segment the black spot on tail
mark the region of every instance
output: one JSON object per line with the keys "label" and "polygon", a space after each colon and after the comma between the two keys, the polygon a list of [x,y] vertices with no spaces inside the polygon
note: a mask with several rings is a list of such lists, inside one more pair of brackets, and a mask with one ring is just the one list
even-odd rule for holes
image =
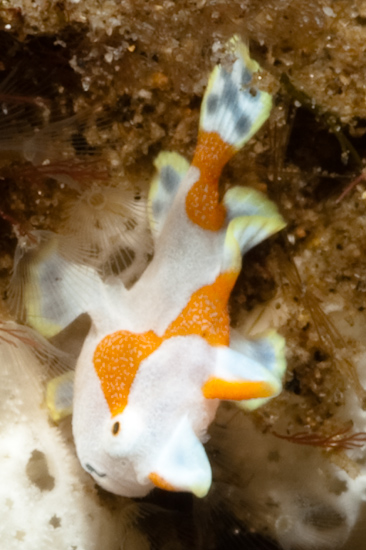
{"label": "black spot on tail", "polygon": [[240,81],[243,87],[249,84],[252,79],[252,74],[247,67],[243,67],[241,73]]}
{"label": "black spot on tail", "polygon": [[207,100],[207,110],[209,114],[213,114],[217,109],[219,101],[219,99],[218,95],[214,94],[210,94]]}
{"label": "black spot on tail", "polygon": [[238,134],[243,136],[243,135],[247,134],[250,129],[251,125],[251,123],[249,119],[246,115],[243,114],[237,121],[235,125],[235,130]]}
{"label": "black spot on tail", "polygon": [[233,81],[226,74],[227,78],[226,77],[225,82],[223,90],[222,101],[226,104],[230,106],[232,105],[236,105],[238,102],[239,91],[237,87]]}

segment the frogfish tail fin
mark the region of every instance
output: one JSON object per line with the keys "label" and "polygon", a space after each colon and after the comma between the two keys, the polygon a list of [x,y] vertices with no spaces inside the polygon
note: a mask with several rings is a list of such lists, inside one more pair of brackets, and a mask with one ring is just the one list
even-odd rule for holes
{"label": "frogfish tail fin", "polygon": [[232,55],[231,64],[231,71],[221,65],[216,66],[210,77],[207,89],[202,102],[198,140],[192,164],[199,170],[199,177],[187,194],[186,203],[187,216],[196,224],[208,230],[219,230],[223,225],[226,214],[224,205],[219,201],[218,180],[224,166],[233,155],[247,142],[265,121],[269,115],[272,103],[271,97],[267,92],[257,90],[252,83],[252,75],[259,69],[259,65],[250,58],[248,49],[236,35],[227,44],[228,53]]}
{"label": "frogfish tail fin", "polygon": [[252,86],[252,77],[260,68],[259,64],[250,58],[248,47],[237,36],[233,36],[227,44],[228,52],[234,56],[231,73],[220,65],[216,66],[210,77],[201,108],[200,123],[200,132],[215,133],[219,135],[222,141],[231,147],[232,155],[245,144],[268,118],[272,104],[271,95]]}

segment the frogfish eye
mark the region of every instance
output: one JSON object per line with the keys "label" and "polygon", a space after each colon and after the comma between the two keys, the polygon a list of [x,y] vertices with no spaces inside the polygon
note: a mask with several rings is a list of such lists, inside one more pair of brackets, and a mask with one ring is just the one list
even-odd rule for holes
{"label": "frogfish eye", "polygon": [[119,432],[120,428],[120,424],[118,421],[114,423],[112,427],[112,433],[113,435],[117,435]]}

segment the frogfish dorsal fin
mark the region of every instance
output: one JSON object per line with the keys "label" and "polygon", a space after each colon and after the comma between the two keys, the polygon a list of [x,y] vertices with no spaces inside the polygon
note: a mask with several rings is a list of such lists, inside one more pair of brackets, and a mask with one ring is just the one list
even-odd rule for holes
{"label": "frogfish dorsal fin", "polygon": [[154,166],[158,170],[152,181],[148,198],[148,211],[151,230],[155,239],[160,235],[162,229],[167,215],[176,195],[180,183],[188,171],[189,167],[188,161],[178,153],[162,151],[154,161]]}

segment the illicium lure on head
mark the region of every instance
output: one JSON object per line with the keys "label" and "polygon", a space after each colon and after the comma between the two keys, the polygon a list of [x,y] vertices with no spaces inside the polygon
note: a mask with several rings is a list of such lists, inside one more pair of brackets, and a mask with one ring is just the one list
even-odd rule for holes
{"label": "illicium lure on head", "polygon": [[[219,201],[218,179],[225,164],[251,137],[267,118],[271,108],[271,96],[252,87],[252,75],[259,68],[239,39],[235,37],[227,44],[231,54],[231,65],[214,67],[202,104],[197,147],[191,165],[177,154],[162,152],[156,160],[157,174],[152,183],[148,203],[148,210],[154,242],[154,257],[138,281],[128,291],[117,278],[104,282],[90,267],[83,275],[89,279],[86,305],[82,308],[83,289],[69,307],[76,316],[83,310],[90,314],[92,324],[77,363],[74,386],[73,431],[78,456],[82,465],[102,487],[116,494],[139,497],[146,495],[154,486],[173,491],[189,491],[202,498],[209,491],[212,477],[210,465],[202,444],[207,438],[207,429],[221,400],[233,400],[250,410],[279,394],[285,366],[283,339],[273,331],[255,340],[247,340],[231,330],[227,306],[229,297],[240,270],[242,254],[269,236],[283,228],[285,224],[274,204],[253,189],[234,187]],[[60,277],[69,280],[81,274],[70,262]],[[46,278],[48,260],[44,259],[42,264],[43,282]],[[38,308],[40,316],[47,318],[40,299]],[[55,400],[62,389],[62,377],[59,389],[53,385]],[[40,282],[41,294],[47,291]]]}

